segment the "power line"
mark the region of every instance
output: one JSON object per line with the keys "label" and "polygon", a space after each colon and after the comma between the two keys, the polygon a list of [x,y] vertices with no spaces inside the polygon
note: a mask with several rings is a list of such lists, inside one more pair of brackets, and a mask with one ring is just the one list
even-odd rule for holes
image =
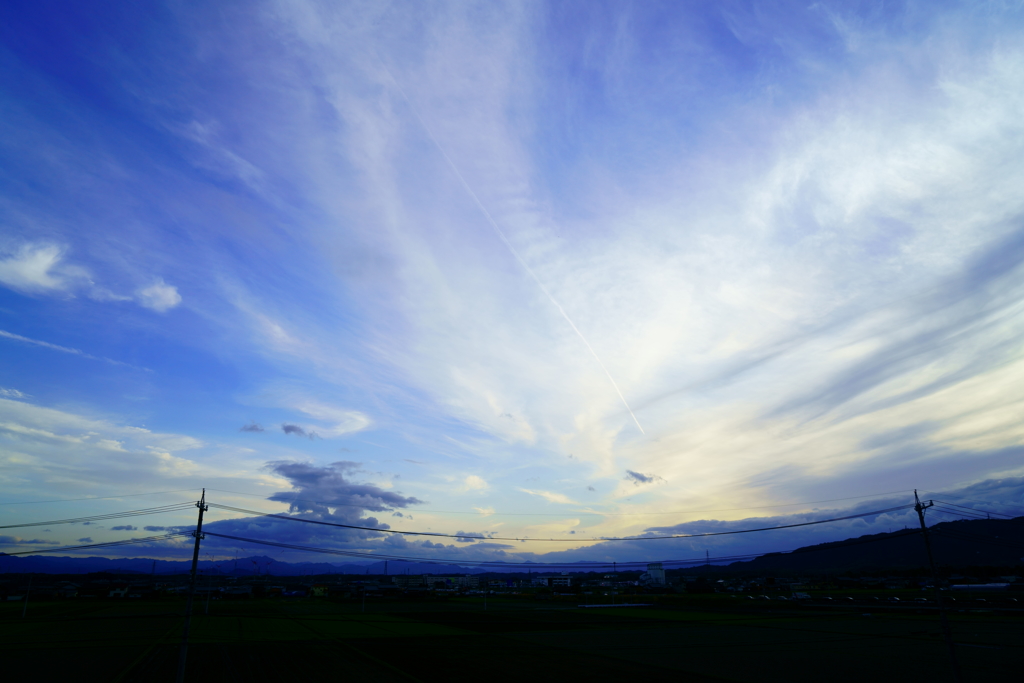
{"label": "power line", "polygon": [[[395,560],[412,561],[433,564],[456,564],[460,565],[502,568],[517,568],[558,567],[579,569],[615,567],[642,568],[652,561],[625,561],[519,562],[471,560],[460,558],[431,558],[325,548],[250,538],[212,532],[203,530],[203,535],[235,541],[299,551],[375,560]],[[846,547],[889,540],[920,534],[919,530],[914,529],[870,538],[844,541],[780,552],[776,551],[723,556],[717,556],[709,560],[716,563],[742,561],[767,556],[785,556],[815,552],[841,549]],[[184,531],[164,535],[118,541],[6,553],[8,556],[37,554],[158,542],[175,538],[191,536],[192,532]],[[975,535],[932,528],[933,532],[942,537],[1012,547],[1023,547],[1018,544]],[[664,564],[683,566],[704,564],[710,558],[700,558],[659,560]]]}
{"label": "power line", "polygon": [[57,552],[95,548],[112,547],[145,543],[156,542],[182,536],[190,536],[192,532],[177,532],[163,535],[143,538],[129,539],[117,541],[71,546],[5,553],[0,554],[0,556],[15,556]]}
{"label": "power line", "polygon": [[[248,514],[252,514],[275,519],[333,527],[390,534],[479,540],[559,542],[566,543],[579,543],[585,539],[564,539],[484,536],[462,534],[447,534],[435,532],[409,531],[377,528],[307,519],[278,514],[271,514],[231,506],[209,503],[210,507]],[[741,534],[763,531],[802,527],[877,515],[911,508],[910,503],[895,507],[822,520],[759,528],[690,534],[676,534],[656,536],[602,537],[584,540],[588,542],[669,540],[667,539],[693,538]]]}
{"label": "power line", "polygon": [[[678,515],[703,513],[769,509],[862,499],[909,493],[910,489],[857,496],[811,501],[744,507],[678,511],[663,511],[628,513],[603,512],[591,510],[570,510],[572,514],[604,516],[608,517],[627,516]],[[567,512],[547,513],[486,512],[476,511],[456,511],[421,509],[413,509],[415,513],[476,515],[487,517],[508,516],[527,516],[564,517]],[[308,499],[295,498],[287,500],[274,501],[288,503],[308,503],[331,508],[347,507],[365,509],[366,505],[319,501]],[[212,488],[206,490],[222,492],[270,500],[266,495]]]}
{"label": "power line", "polygon": [[37,501],[28,501],[0,502],[0,505],[18,505],[37,504],[84,501],[95,500],[107,500],[131,497],[148,496],[194,491],[199,489],[185,489],[169,491],[116,495],[118,496],[96,497],[91,497],[72,499],[60,499]]}
{"label": "power line", "polygon": [[[576,561],[559,563],[551,562],[519,562],[476,560],[469,560],[458,558],[429,558],[388,554],[383,554],[326,548],[247,538],[207,531],[204,535],[246,543],[251,543],[286,549],[365,559],[414,561],[432,564],[456,564],[464,566],[473,566],[505,568],[569,567],[578,569],[616,567],[643,568],[652,561]],[[796,555],[796,551],[774,552],[765,553],[752,553],[737,555],[680,559],[659,560],[662,564],[677,565],[701,565],[710,560],[716,562],[741,561],[769,555],[776,556]],[[921,533],[917,528],[883,536],[798,549],[801,556],[805,553],[830,550],[855,545],[871,543],[916,535]]]}
{"label": "power line", "polygon": [[171,512],[192,508],[193,503],[189,503],[181,503],[146,509],[76,518],[6,525],[1,525],[0,529],[6,529],[76,523],[81,523],[99,521]]}
{"label": "power line", "polygon": [[983,515],[979,515],[958,510],[943,507],[943,506],[936,505],[932,507],[934,511],[943,514],[953,516],[959,519],[982,520],[989,519]]}
{"label": "power line", "polygon": [[[966,496],[961,495],[957,495],[949,491],[939,491],[938,494],[943,496],[965,501],[965,502],[972,503],[977,502]],[[1024,514],[1024,510],[1020,510],[1017,514]]]}
{"label": "power line", "polygon": [[1015,516],[1004,513],[994,512],[983,510],[979,510],[975,508],[960,505],[935,499],[935,503],[941,503],[945,506],[950,506],[986,515],[996,515],[1001,517],[1012,518]]}

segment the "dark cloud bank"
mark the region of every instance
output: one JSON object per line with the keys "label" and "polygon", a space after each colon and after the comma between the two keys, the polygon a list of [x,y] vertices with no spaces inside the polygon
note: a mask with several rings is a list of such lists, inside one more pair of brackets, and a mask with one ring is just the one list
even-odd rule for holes
{"label": "dark cloud bank", "polygon": [[[784,551],[815,544],[914,527],[918,521],[912,509],[822,525],[747,534],[651,541],[600,542],[590,547],[559,551],[555,544],[547,554],[516,552],[517,545],[488,540],[492,532],[458,531],[465,539],[404,536],[381,533],[391,527],[377,518],[424,503],[417,498],[359,481],[360,463],[344,461],[321,467],[308,463],[281,461],[269,463],[266,469],[290,481],[294,490],[272,494],[268,499],[289,505],[287,515],[369,528],[365,530],[326,527],[260,516],[210,522],[203,527],[211,532],[263,540],[361,553],[376,552],[413,558],[453,561],[489,560],[525,562],[638,561],[702,559],[707,551],[712,557]],[[843,508],[821,508],[800,512],[727,521],[711,519],[648,528],[641,535],[653,536],[703,533],[785,525],[878,510],[914,502],[911,492],[904,495],[880,496]],[[921,492],[923,499],[933,498],[1006,515],[1024,516],[1024,476],[989,480],[959,488]],[[208,536],[202,546],[214,553],[246,556],[265,553],[283,562],[310,561],[339,564],[368,560],[284,550]],[[185,546],[170,547],[165,544],[148,547],[138,555],[178,558]],[[929,525],[955,518],[935,510],[928,512]],[[53,542],[10,538],[9,542],[28,545]],[[147,526],[146,531],[171,531],[179,529]],[[574,538],[587,539],[587,534],[579,531]]]}
{"label": "dark cloud bank", "polygon": [[[268,500],[289,504],[288,515],[309,519],[370,528],[366,530],[325,527],[266,517],[249,517],[213,522],[204,526],[211,532],[255,539],[357,552],[405,553],[424,558],[457,556],[461,559],[513,559],[504,553],[511,545],[487,541],[493,532],[458,531],[462,539],[417,537],[380,533],[391,528],[377,516],[408,517],[402,510],[425,502],[414,497],[358,481],[361,463],[342,461],[323,467],[303,462],[280,461],[267,464],[268,471],[287,479],[294,490],[272,494]],[[279,552],[265,547],[212,537],[203,543],[222,548],[238,549],[243,552]],[[321,560],[334,561],[328,556],[320,555]],[[288,557],[299,557],[296,553],[289,552]]]}
{"label": "dark cloud bank", "polygon": [[[728,536],[650,541],[605,542],[586,548],[560,551],[553,544],[550,554],[518,553],[514,544],[490,541],[491,532],[458,531],[462,539],[399,536],[370,530],[352,530],[308,525],[263,517],[235,519],[209,524],[210,531],[245,537],[359,552],[375,551],[429,559],[555,562],[684,559],[701,559],[707,551],[712,557],[783,551],[814,544],[900,529],[917,524],[914,510],[904,510],[871,517],[802,528]],[[307,463],[281,461],[267,464],[270,471],[289,480],[295,490],[273,494],[270,500],[289,504],[289,515],[385,530],[390,528],[377,515],[392,515],[424,501],[357,480],[361,465],[347,460],[323,467]],[[846,508],[822,508],[796,513],[724,521],[711,519],[645,529],[642,535],[694,534],[800,523],[888,508],[914,501],[911,494],[868,499]],[[1013,515],[1024,515],[1024,477],[987,481],[945,492],[923,492],[924,496],[981,506],[988,510]],[[661,480],[657,475],[631,472],[626,476],[638,484],[650,484]],[[213,539],[218,544],[246,553],[260,551],[260,547]],[[929,524],[952,519],[936,512],[929,514]],[[315,559],[315,555],[288,554],[288,558]],[[321,560],[332,562],[336,560],[320,555]]]}

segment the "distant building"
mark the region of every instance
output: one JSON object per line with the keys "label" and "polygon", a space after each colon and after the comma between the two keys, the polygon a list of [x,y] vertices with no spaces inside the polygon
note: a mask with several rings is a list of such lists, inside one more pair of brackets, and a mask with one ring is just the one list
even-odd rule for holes
{"label": "distant building", "polygon": [[422,575],[396,575],[392,577],[393,582],[396,586],[404,588],[413,587],[421,587],[427,585]]}
{"label": "distant building", "polygon": [[566,575],[556,576],[540,576],[534,577],[532,582],[534,586],[559,587],[568,587],[572,586],[572,577]]}
{"label": "distant building", "polygon": [[478,577],[472,576],[425,576],[423,579],[425,584],[433,588],[452,588],[467,587],[474,588],[479,585],[479,581]]}
{"label": "distant building", "polygon": [[1011,583],[989,583],[987,584],[955,584],[948,587],[952,591],[977,592],[1000,592],[1010,590]]}
{"label": "distant building", "polygon": [[641,585],[662,586],[666,585],[666,578],[664,569],[661,562],[647,564],[647,571],[641,575],[639,580]]}

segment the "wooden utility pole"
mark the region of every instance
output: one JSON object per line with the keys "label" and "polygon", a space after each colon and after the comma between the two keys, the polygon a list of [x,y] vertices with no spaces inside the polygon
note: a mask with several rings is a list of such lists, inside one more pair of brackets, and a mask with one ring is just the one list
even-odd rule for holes
{"label": "wooden utility pole", "polygon": [[200,549],[200,542],[203,537],[202,532],[203,514],[209,508],[205,503],[205,489],[203,489],[201,500],[196,505],[199,509],[197,527],[193,534],[195,538],[194,548],[191,571],[190,584],[187,601],[182,639],[179,652],[179,659],[176,683],[184,683],[187,657],[188,643],[192,610],[196,586],[198,562]]}
{"label": "wooden utility pole", "polygon": [[925,543],[932,576],[936,606],[939,611],[943,634],[949,657],[954,679],[958,683],[962,683],[963,679],[957,659],[947,615],[943,602],[939,585],[939,581],[924,515],[926,509],[934,505],[933,500],[924,505],[918,497],[917,490],[915,490],[915,510],[918,515],[922,533]]}
{"label": "wooden utility pole", "polygon": [[29,583],[24,598],[24,602],[22,616],[23,620],[25,617],[27,612],[27,608],[31,590],[34,573],[30,573]]}

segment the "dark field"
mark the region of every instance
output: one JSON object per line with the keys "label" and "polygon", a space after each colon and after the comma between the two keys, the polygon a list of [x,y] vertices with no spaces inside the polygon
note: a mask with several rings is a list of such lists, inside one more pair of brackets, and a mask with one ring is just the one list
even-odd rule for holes
{"label": "dark field", "polygon": [[[578,598],[567,602],[501,598],[489,600],[486,611],[481,598],[452,598],[446,601],[368,602],[364,613],[358,602],[333,602],[323,599],[214,601],[204,616],[205,603],[197,602],[188,661],[188,681],[300,680],[307,675],[334,680],[405,681],[558,680],[635,680],[641,677],[687,681],[890,681],[923,678],[934,681],[953,681],[936,617],[921,608],[758,604],[720,596],[665,597],[656,607],[577,609]],[[22,603],[0,603],[0,643],[6,676],[59,681],[174,681],[182,621],[183,601],[71,601],[30,603],[27,618],[21,619]],[[1019,680],[1024,656],[1024,610],[996,608],[953,613],[951,626],[966,681]]]}

